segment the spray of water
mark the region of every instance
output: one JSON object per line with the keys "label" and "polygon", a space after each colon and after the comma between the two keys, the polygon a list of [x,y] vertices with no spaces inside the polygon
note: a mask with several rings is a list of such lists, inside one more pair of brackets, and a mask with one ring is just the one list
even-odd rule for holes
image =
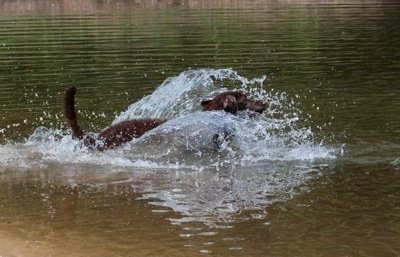
{"label": "spray of water", "polygon": [[[313,133],[309,128],[298,126],[300,110],[296,108],[293,100],[288,98],[285,92],[276,92],[265,85],[266,77],[248,79],[239,75],[233,69],[201,69],[185,71],[175,77],[167,78],[154,92],[129,106],[126,110],[116,117],[114,123],[122,120],[147,117],[169,119],[168,122],[151,131],[141,138],[133,141],[117,149],[102,153],[91,152],[83,147],[67,133],[58,129],[38,127],[23,145],[10,144],[2,146],[3,150],[7,148],[29,149],[30,156],[6,154],[0,159],[1,163],[19,162],[24,159],[23,163],[51,161],[65,163],[89,163],[133,166],[152,163],[154,166],[169,167],[173,166],[180,167],[185,165],[201,169],[205,166],[212,167],[229,163],[241,164],[269,160],[289,161],[294,160],[310,160],[322,158],[335,158],[334,149],[314,142]],[[200,102],[228,89],[233,90],[239,90],[247,94],[250,98],[265,99],[268,104],[267,110],[261,115],[245,112],[236,116],[219,112],[200,112]],[[220,135],[224,140],[216,147],[214,140],[216,135]],[[35,157],[41,156],[35,161]]]}
{"label": "spray of water", "polygon": [[[118,167],[132,167],[134,177],[127,187],[140,188],[144,192],[142,198],[157,206],[168,207],[182,214],[182,218],[170,220],[174,223],[198,221],[217,227],[219,223],[238,219],[233,217],[239,210],[260,210],[256,217],[263,218],[265,206],[296,193],[299,186],[319,172],[326,162],[336,159],[335,148],[315,142],[313,131],[299,122],[301,110],[296,107],[296,102],[288,97],[285,92],[277,92],[266,85],[266,77],[248,79],[239,75],[233,69],[201,69],[185,71],[175,77],[167,78],[154,92],[129,106],[126,110],[116,117],[115,122],[127,119],[149,117],[169,119],[169,121],[147,133],[142,137],[115,149],[104,152],[90,151],[71,137],[69,130],[40,127],[22,144],[10,143],[0,146],[0,162],[1,166],[44,167],[55,164],[60,165],[72,165],[109,166],[111,171]],[[269,105],[262,115],[243,111],[236,116],[222,112],[200,112],[200,102],[228,89],[243,91],[249,98],[265,99]],[[215,144],[216,137],[220,140]],[[168,181],[174,181],[172,186]]]}

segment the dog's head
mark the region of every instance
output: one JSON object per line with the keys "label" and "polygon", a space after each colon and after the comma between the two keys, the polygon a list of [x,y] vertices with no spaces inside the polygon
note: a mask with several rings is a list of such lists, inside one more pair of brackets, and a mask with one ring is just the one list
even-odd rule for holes
{"label": "dog's head", "polygon": [[252,100],[248,99],[246,95],[240,92],[234,91],[229,91],[220,94],[216,96],[211,100],[201,101],[202,111],[222,110],[234,114],[239,111],[250,110],[256,112],[261,113],[265,110],[266,106],[266,101],[262,100]]}

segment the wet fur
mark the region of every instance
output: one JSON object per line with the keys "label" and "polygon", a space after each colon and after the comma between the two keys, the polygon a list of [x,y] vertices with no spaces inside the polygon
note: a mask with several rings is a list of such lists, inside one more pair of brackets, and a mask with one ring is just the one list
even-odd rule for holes
{"label": "wet fur", "polygon": [[73,136],[83,141],[85,146],[102,151],[114,148],[141,136],[146,132],[164,123],[167,120],[155,119],[142,119],[126,120],[110,126],[102,130],[96,138],[84,132],[81,128],[77,120],[74,97],[77,91],[76,87],[70,87],[65,92],[63,104],[63,113],[71,128]]}
{"label": "wet fur", "polygon": [[[95,149],[102,151],[114,148],[141,136],[148,131],[167,121],[160,119],[151,119],[151,118],[127,120],[109,126],[102,130],[97,137],[88,134],[82,130],[78,122],[75,107],[75,95],[77,90],[73,85],[65,90],[63,102],[63,113],[71,128],[73,136],[83,141],[84,145],[91,149]],[[211,100],[201,102],[202,110],[207,111],[223,110],[230,113],[234,114],[239,111],[246,109],[261,113],[265,110],[266,102],[262,100],[249,100],[242,92],[225,92],[218,95]]]}
{"label": "wet fur", "polygon": [[211,100],[201,101],[202,110],[204,111],[223,110],[230,113],[234,114],[239,111],[247,110],[251,110],[256,112],[261,113],[265,110],[266,106],[266,102],[263,100],[251,100],[247,98],[247,96],[240,92],[236,91],[228,91],[220,94],[216,96]]}

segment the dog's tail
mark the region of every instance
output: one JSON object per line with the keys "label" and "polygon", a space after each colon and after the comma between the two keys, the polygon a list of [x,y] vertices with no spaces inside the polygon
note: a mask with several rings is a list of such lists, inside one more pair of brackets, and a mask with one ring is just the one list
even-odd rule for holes
{"label": "dog's tail", "polygon": [[75,100],[74,102],[75,95],[77,91],[76,87],[72,86],[68,88],[67,88],[64,95],[63,108],[63,113],[71,128],[74,137],[79,138],[77,139],[82,139],[84,138],[86,133],[82,130],[78,123],[75,107]]}

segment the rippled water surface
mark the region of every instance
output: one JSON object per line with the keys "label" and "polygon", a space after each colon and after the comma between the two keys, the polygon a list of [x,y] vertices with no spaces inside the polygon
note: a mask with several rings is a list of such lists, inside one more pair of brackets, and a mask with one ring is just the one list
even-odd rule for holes
{"label": "rippled water surface", "polygon": [[[349,256],[400,256],[400,106],[399,3],[393,1],[336,1],[317,3],[305,1],[17,1],[0,1],[0,256]],[[130,143],[106,152],[91,152],[73,137],[61,114],[61,100],[65,89],[71,84],[78,88],[76,101],[80,123],[87,132],[97,133],[108,124],[126,119],[148,117],[170,119],[166,123]],[[235,116],[217,112],[201,112],[200,102],[226,90],[240,90],[252,98],[266,100],[268,105],[263,115],[245,112]],[[213,144],[213,135],[227,131],[233,134],[218,147]]]}

